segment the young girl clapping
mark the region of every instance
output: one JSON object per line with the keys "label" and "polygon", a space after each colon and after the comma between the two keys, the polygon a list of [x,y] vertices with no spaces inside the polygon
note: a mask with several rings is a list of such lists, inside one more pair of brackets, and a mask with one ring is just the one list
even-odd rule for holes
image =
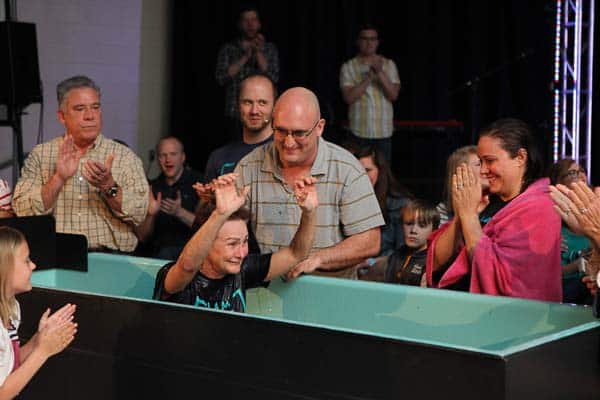
{"label": "young girl clapping", "polygon": [[46,361],[50,357],[62,351],[71,343],[77,330],[77,324],[73,322],[73,314],[75,310],[75,305],[67,304],[53,314],[47,309],[41,317],[38,327],[38,331],[24,346],[20,346],[17,332],[20,321],[20,307],[14,295],[31,290],[31,275],[36,266],[29,258],[29,248],[25,237],[17,230],[7,227],[0,227],[0,317],[1,321],[0,332],[0,400],[13,398],[19,393]]}

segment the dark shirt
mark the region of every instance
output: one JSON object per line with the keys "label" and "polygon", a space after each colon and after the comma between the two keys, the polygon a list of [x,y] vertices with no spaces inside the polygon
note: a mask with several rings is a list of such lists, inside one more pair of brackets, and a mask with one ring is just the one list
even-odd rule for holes
{"label": "dark shirt", "polygon": [[163,297],[166,293],[164,287],[164,283],[167,273],[175,263],[171,262],[162,267],[157,274],[154,291],[153,299],[214,309],[246,312],[246,289],[262,286],[270,267],[271,254],[259,255],[250,254],[243,260],[240,273],[227,275],[220,279],[211,279],[198,272],[187,286],[180,292]]}
{"label": "dark shirt", "polygon": [[482,227],[486,225],[493,216],[503,208],[512,200],[504,201],[499,197],[495,195],[490,195],[489,198],[490,202],[484,210],[480,213],[479,217],[480,223]]}
{"label": "dark shirt", "polygon": [[401,248],[404,244],[403,222],[401,216],[402,210],[409,200],[405,197],[389,195],[386,200],[386,225],[381,228],[381,246],[379,256],[385,256],[390,255],[395,250]]}
{"label": "dark shirt", "polygon": [[204,182],[208,183],[213,179],[224,174],[232,172],[239,161],[253,150],[258,147],[272,141],[273,135],[258,143],[252,144],[248,144],[240,141],[228,144],[217,149],[212,152],[209,157],[206,165]]}
{"label": "dark shirt", "polygon": [[[149,246],[144,255],[154,257],[172,259],[176,258],[175,253],[179,253],[183,247],[191,237],[193,233],[192,229],[175,217],[160,211],[156,216],[153,233],[147,242]],[[196,171],[185,168],[180,178],[171,186],[168,185],[163,174],[150,182],[151,188],[155,198],[160,191],[163,199],[168,198],[175,199],[178,190],[181,196],[181,204],[183,208],[190,212],[194,213],[199,199],[192,185],[196,182],[200,181],[200,176]],[[173,248],[175,252],[164,252],[164,248]]]}
{"label": "dark shirt", "polygon": [[404,245],[393,253],[389,258],[387,268],[386,268],[384,281],[390,283],[396,283],[416,286],[420,286],[422,276],[425,271],[427,249],[415,252],[411,254],[411,249]]}

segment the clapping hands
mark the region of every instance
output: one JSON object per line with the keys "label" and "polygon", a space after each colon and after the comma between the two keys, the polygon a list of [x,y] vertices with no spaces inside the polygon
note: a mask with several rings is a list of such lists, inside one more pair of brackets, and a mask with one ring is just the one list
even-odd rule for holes
{"label": "clapping hands", "polygon": [[383,71],[383,58],[380,56],[375,56],[375,57],[369,66],[369,78],[374,81],[378,81],[380,75]]}
{"label": "clapping hands", "polygon": [[600,244],[600,197],[590,189],[585,182],[575,182],[571,184],[571,188],[561,184],[554,186],[550,186],[550,196],[554,203],[554,207],[564,221],[573,232],[583,234],[595,241],[597,245]]}
{"label": "clapping hands", "polygon": [[82,174],[89,183],[91,185],[102,191],[106,191],[115,184],[115,182],[112,176],[112,165],[114,158],[113,154],[109,155],[104,163],[93,160],[87,160],[83,166],[82,170]]}
{"label": "clapping hands", "polygon": [[383,71],[383,58],[380,56],[376,56],[374,60],[371,65],[371,70],[376,74],[377,74]]}
{"label": "clapping hands", "polygon": [[73,136],[69,134],[66,134],[58,150],[58,155],[56,165],[56,172],[59,178],[64,182],[75,174],[78,168],[81,156],[81,152],[75,147]]}
{"label": "clapping hands", "polygon": [[482,201],[482,189],[479,175],[473,173],[472,169],[465,163],[461,163],[457,168],[452,177],[452,203],[455,213],[460,216],[464,214],[473,213],[478,214],[480,205]]}
{"label": "clapping hands", "polygon": [[35,338],[35,346],[41,350],[45,355],[49,357],[58,353],[65,349],[74,339],[77,329],[77,325],[73,320],[76,306],[71,304],[67,304],[50,316],[50,309],[46,310],[40,319],[38,326],[38,332]]}
{"label": "clapping hands", "polygon": [[177,217],[182,208],[182,203],[181,194],[179,190],[178,190],[174,199],[169,198],[165,198],[160,201],[160,210],[166,214],[172,216]]}
{"label": "clapping hands", "polygon": [[265,42],[264,34],[258,33],[254,39],[253,42],[253,46],[256,52],[257,51],[262,52],[264,48]]}

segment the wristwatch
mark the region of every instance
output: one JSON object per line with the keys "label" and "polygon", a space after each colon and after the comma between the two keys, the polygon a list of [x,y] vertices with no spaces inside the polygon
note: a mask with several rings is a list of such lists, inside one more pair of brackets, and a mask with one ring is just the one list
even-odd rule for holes
{"label": "wristwatch", "polygon": [[113,198],[117,196],[119,187],[115,182],[112,186],[104,191],[104,194],[108,197],[109,197]]}

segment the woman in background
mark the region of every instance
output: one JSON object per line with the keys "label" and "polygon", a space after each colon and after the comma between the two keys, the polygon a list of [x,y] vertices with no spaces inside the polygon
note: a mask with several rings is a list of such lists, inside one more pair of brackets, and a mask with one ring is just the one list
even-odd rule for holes
{"label": "woman in background", "polygon": [[[583,267],[587,262],[584,256],[590,253],[591,249],[589,240],[583,235],[578,234],[570,230],[566,223],[563,222],[561,228],[561,257],[562,277],[563,303],[587,304],[591,304],[592,298],[589,292],[581,280],[584,274]],[[552,185],[560,184],[570,188],[573,182],[581,182],[587,185],[587,175],[585,169],[569,157],[555,162],[550,168],[548,174]]]}
{"label": "woman in background", "polygon": [[[481,162],[477,153],[477,146],[471,145],[462,147],[456,150],[449,156],[447,161],[446,176],[443,192],[444,200],[437,205],[437,210],[440,215],[440,224],[444,224],[454,217],[454,212],[452,204],[452,177],[459,165],[464,163],[472,169],[474,174],[480,175],[481,166]],[[481,178],[482,190],[483,195],[480,206],[480,211],[486,207],[488,202],[488,192],[489,186],[486,178]]]}
{"label": "woman in background", "polygon": [[[550,186],[550,195],[554,203],[555,209],[572,232],[584,235],[590,240],[592,251],[586,269],[586,274],[582,280],[590,291],[592,296],[597,296],[598,288],[598,272],[600,269],[600,194],[597,189],[593,191],[586,183],[579,181],[575,181],[568,187],[561,184],[554,186]],[[595,310],[597,314],[600,314],[600,310]]]}
{"label": "woman in background", "polygon": [[360,146],[352,141],[343,146],[350,151],[359,161],[364,167],[373,187],[381,210],[385,220],[386,224],[381,230],[381,248],[378,256],[386,256],[391,254],[394,250],[398,249],[404,244],[404,240],[401,216],[402,209],[412,196],[409,192],[400,186],[393,175],[389,166],[382,152],[376,146]]}

